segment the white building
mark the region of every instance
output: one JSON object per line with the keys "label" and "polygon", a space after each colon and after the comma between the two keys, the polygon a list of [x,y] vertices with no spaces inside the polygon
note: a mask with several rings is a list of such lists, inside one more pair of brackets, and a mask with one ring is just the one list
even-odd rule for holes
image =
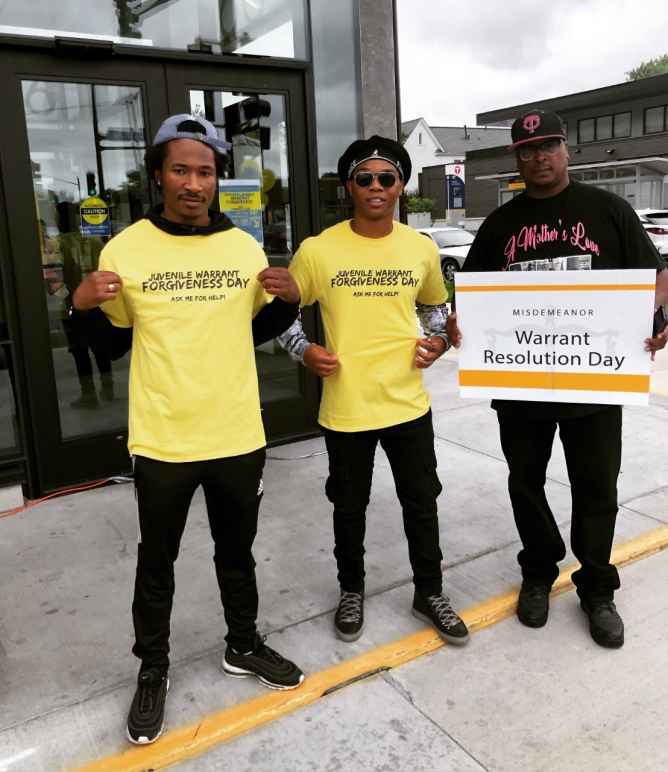
{"label": "white building", "polygon": [[[429,126],[423,117],[402,123],[402,131],[403,143],[411,158],[413,165],[413,172],[407,189],[407,193],[416,193],[419,188],[419,176],[424,167],[459,163],[464,166],[467,151],[483,149],[511,143],[509,127],[481,127],[477,126],[445,127]],[[464,168],[458,176],[464,179]]]}

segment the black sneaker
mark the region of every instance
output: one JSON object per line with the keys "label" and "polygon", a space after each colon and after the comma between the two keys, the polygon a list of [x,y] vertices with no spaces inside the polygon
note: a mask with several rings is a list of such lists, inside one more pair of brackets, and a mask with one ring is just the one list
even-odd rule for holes
{"label": "black sneaker", "polygon": [[520,622],[526,626],[534,628],[538,628],[544,626],[548,620],[550,587],[546,584],[525,580],[522,584],[519,595],[516,613]]}
{"label": "black sneaker", "polygon": [[337,637],[342,640],[348,642],[353,642],[361,637],[364,623],[363,610],[364,597],[362,593],[342,591],[338,607],[335,615],[334,622]]}
{"label": "black sneaker", "polygon": [[164,726],[164,713],[166,696],[169,688],[169,680],[166,672],[155,669],[141,670],[138,677],[138,685],[133,699],[128,717],[126,733],[129,741],[135,744],[145,745],[155,742],[163,732]]}
{"label": "black sneaker", "polygon": [[621,648],[624,643],[624,624],[612,600],[585,601],[581,599],[581,607],[588,616],[591,636],[596,643],[603,647],[610,648]]}
{"label": "black sneaker", "polygon": [[254,650],[244,653],[239,652],[228,646],[223,659],[222,666],[225,673],[230,676],[239,677],[254,676],[262,683],[272,689],[283,690],[295,689],[304,681],[304,674],[294,663],[284,658],[277,652],[264,644],[265,638],[257,635]]}
{"label": "black sneaker", "polygon": [[465,645],[469,639],[468,629],[463,621],[453,609],[447,596],[441,594],[425,597],[416,591],[414,595],[412,614],[416,617],[432,625],[443,639],[450,643],[457,645]]}

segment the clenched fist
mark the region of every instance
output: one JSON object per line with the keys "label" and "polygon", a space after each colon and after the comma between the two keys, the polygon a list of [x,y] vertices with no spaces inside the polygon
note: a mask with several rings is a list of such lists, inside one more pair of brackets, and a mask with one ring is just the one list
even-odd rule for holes
{"label": "clenched fist", "polygon": [[279,297],[286,302],[293,304],[299,303],[300,299],[300,291],[293,277],[286,268],[278,267],[267,268],[258,274],[257,278],[267,293]]}
{"label": "clenched fist", "polygon": [[321,377],[326,377],[335,372],[339,365],[338,358],[322,346],[312,343],[304,351],[303,357],[305,366]]}
{"label": "clenched fist", "polygon": [[82,311],[90,310],[100,305],[101,303],[112,300],[116,297],[122,285],[121,277],[116,273],[108,271],[97,271],[89,274],[81,283],[77,288],[73,296],[72,302],[75,309]]}

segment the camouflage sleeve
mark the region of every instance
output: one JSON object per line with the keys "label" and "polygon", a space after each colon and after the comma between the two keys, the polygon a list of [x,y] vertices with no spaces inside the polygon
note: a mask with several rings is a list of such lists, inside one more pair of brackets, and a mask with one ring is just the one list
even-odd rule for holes
{"label": "camouflage sleeve", "polygon": [[416,308],[417,315],[426,336],[438,336],[442,338],[449,348],[450,342],[445,332],[448,315],[448,310],[446,304],[436,305],[425,305],[417,303]]}
{"label": "camouflage sleeve", "polygon": [[303,364],[303,355],[305,350],[311,343],[307,338],[303,330],[301,322],[301,315],[299,315],[289,328],[277,338],[280,345],[289,355],[295,361]]}

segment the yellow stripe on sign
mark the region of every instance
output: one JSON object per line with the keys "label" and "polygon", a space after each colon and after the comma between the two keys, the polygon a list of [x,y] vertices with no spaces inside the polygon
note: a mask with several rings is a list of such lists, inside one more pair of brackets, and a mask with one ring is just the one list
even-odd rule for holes
{"label": "yellow stripe on sign", "polygon": [[655,284],[633,284],[629,285],[609,284],[584,284],[580,285],[566,284],[561,284],[547,285],[540,284],[536,285],[495,285],[461,286],[456,287],[456,292],[528,292],[543,291],[547,292],[564,291],[655,291]]}
{"label": "yellow stripe on sign", "polygon": [[[162,769],[200,755],[218,745],[291,713],[316,701],[330,692],[356,679],[398,666],[442,647],[444,643],[433,630],[429,628],[377,648],[308,677],[296,691],[267,693],[257,698],[207,716],[192,724],[169,731],[153,745],[131,748],[120,754],[100,759],[80,768],[77,772],[141,772]],[[472,633],[485,628],[512,616],[517,604],[517,590],[511,590],[463,611],[461,615]],[[650,556],[668,547],[668,525],[664,525],[613,548],[610,562],[620,567]],[[563,570],[553,585],[552,595],[572,590],[571,574],[579,566],[573,565]]]}
{"label": "yellow stripe on sign", "polygon": [[555,372],[470,370],[459,370],[459,386],[503,388],[521,388],[532,389],[623,392],[648,393],[650,388],[650,375],[607,374]]}

